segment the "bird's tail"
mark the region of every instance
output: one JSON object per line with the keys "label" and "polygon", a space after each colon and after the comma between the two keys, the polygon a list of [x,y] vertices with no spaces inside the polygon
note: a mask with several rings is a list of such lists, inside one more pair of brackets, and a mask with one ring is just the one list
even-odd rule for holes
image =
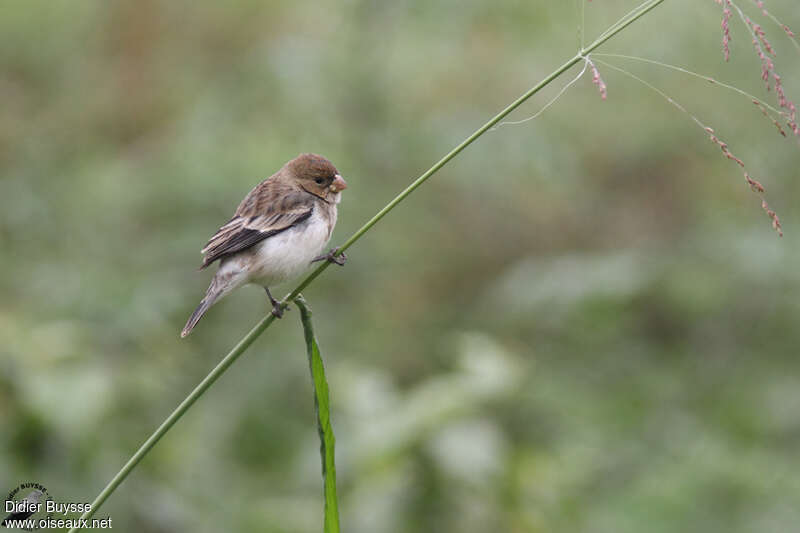
{"label": "bird's tail", "polygon": [[233,282],[232,276],[227,275],[220,270],[212,280],[208,288],[205,296],[189,318],[181,333],[181,338],[185,338],[192,330],[210,307],[239,284]]}
{"label": "bird's tail", "polygon": [[208,309],[212,306],[216,299],[203,298],[188,320],[181,333],[181,337],[184,338],[190,333]]}

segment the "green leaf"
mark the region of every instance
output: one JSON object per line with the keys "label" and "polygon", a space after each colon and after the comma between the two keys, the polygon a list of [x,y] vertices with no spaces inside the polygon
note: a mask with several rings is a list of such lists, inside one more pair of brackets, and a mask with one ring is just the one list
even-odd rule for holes
{"label": "green leaf", "polygon": [[314,397],[320,440],[320,450],[324,488],[325,503],[324,512],[324,532],[329,533],[336,533],[340,531],[339,527],[338,506],[336,484],[335,453],[335,438],[330,420],[329,391],[318,343],[315,339],[310,309],[301,294],[295,301],[298,306],[303,327],[314,391]]}

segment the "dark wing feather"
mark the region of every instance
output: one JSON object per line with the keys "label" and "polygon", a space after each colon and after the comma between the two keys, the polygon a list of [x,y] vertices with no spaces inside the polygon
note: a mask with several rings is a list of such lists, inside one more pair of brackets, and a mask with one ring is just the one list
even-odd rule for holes
{"label": "dark wing feather", "polygon": [[309,194],[295,189],[277,180],[269,179],[260,184],[248,194],[239,206],[233,218],[218,230],[216,234],[212,237],[202,251],[204,257],[201,269],[206,267],[218,259],[245,250],[261,241],[284,231],[302,222],[310,217],[313,211],[315,198]]}

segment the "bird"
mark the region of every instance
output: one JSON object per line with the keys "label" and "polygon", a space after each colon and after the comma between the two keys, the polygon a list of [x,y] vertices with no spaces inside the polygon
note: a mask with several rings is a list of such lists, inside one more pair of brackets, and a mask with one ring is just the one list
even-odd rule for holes
{"label": "bird", "polygon": [[254,187],[244,198],[229,221],[219,228],[200,252],[204,255],[200,271],[219,260],[219,267],[208,287],[205,296],[189,318],[181,333],[182,338],[189,334],[209,308],[236,288],[249,283],[260,285],[264,288],[272,306],[272,314],[280,319],[284,313],[279,302],[271,295],[269,287],[298,276],[314,262],[324,260],[343,265],[347,257],[336,248],[320,256],[329,241],[337,220],[337,207],[347,183],[333,164],[322,156],[311,153],[301,153],[272,175]]}
{"label": "bird", "polygon": [[14,511],[6,517],[0,525],[4,527],[12,527],[12,522],[25,520],[37,512],[41,505],[40,500],[45,493],[39,489],[35,489],[25,497],[22,501],[18,502],[14,507],[20,511]]}

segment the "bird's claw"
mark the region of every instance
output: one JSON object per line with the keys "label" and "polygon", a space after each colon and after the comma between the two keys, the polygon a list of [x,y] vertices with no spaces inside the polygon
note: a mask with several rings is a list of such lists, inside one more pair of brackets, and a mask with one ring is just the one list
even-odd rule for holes
{"label": "bird's claw", "polygon": [[339,250],[339,246],[330,250],[327,254],[323,254],[319,256],[312,259],[311,263],[325,260],[336,264],[340,266],[344,266],[347,260],[347,256],[343,251],[340,255],[336,255]]}
{"label": "bird's claw", "polygon": [[[277,302],[273,304],[273,308],[271,312],[272,315],[279,319],[283,317],[284,311],[279,302]],[[290,309],[287,306],[286,310]]]}
{"label": "bird's claw", "polygon": [[279,301],[274,298],[269,291],[268,287],[264,287],[270,301],[273,307],[271,313],[274,316],[279,319],[283,317],[284,311],[289,309],[288,306],[284,309]]}

